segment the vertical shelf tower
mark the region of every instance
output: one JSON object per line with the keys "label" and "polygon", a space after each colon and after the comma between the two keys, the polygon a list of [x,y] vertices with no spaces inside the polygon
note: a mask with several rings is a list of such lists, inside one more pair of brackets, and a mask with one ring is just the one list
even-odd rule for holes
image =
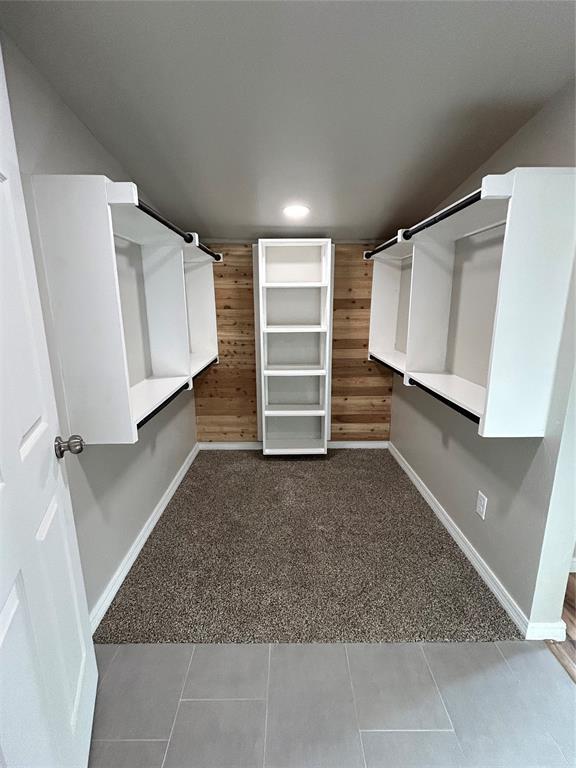
{"label": "vertical shelf tower", "polygon": [[330,432],[331,352],[332,328],[333,255],[331,239],[260,239],[255,250],[255,287],[259,405],[259,422],[264,454],[326,454]]}

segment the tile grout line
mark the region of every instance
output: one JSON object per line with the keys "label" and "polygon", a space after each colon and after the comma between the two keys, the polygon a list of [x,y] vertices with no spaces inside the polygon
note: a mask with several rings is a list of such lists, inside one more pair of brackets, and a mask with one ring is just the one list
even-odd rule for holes
{"label": "tile grout line", "polygon": [[501,649],[499,643],[502,641],[493,641],[493,644],[504,661],[506,666],[514,679],[517,681],[519,680],[508,660]]}
{"label": "tile grout line", "polygon": [[398,729],[373,728],[371,729],[359,729],[360,733],[447,733],[455,735],[455,731],[451,729],[408,729],[410,728]]}
{"label": "tile grout line", "polygon": [[555,737],[546,729],[546,733],[549,737],[554,743],[565,762],[565,765],[569,768],[569,759],[568,755],[560,745]]}
{"label": "tile grout line", "polygon": [[264,737],[262,763],[262,768],[265,768],[267,739],[268,719],[269,694],[270,682],[271,653],[272,648],[272,644],[268,643],[268,654],[267,677],[266,685],[265,706]]}
{"label": "tile grout line", "polygon": [[[116,658],[121,649],[122,645],[118,643],[116,649],[112,656],[101,679],[98,679],[97,688],[97,692],[101,687],[109,673],[112,664]],[[94,650],[96,645],[93,642]],[[94,651],[95,655],[96,653],[95,649]]]}
{"label": "tile grout line", "polygon": [[458,748],[459,748],[462,759],[466,762],[468,757],[462,745],[460,737],[456,731],[454,724],[437,682],[430,663],[425,651],[425,643],[420,641],[419,646],[423,656],[441,700],[451,725],[452,725],[452,731],[454,734]]}
{"label": "tile grout line", "polygon": [[424,643],[418,643],[419,647],[436,689],[451,726],[451,729],[447,730],[456,734],[454,724],[437,682],[428,659],[425,653],[424,647]]}
{"label": "tile grout line", "polygon": [[162,743],[167,741],[166,739],[154,738],[130,739],[126,739],[118,738],[116,739],[92,739],[90,743],[122,743],[129,742],[127,743],[138,742],[136,743],[145,742]]}
{"label": "tile grout line", "polygon": [[235,698],[222,698],[218,697],[210,698],[195,698],[181,697],[179,701],[194,702],[211,702],[242,701],[250,701],[261,702],[265,701],[265,698],[248,697],[244,698],[243,697]]}
{"label": "tile grout line", "polygon": [[344,648],[347,668],[351,689],[353,705],[357,728],[361,749],[362,757],[364,764],[364,768],[367,768],[367,764],[362,736],[362,731],[360,728],[355,692],[352,676],[348,653],[348,648],[346,643],[344,643]]}
{"label": "tile grout line", "polygon": [[[522,685],[521,681],[522,679],[517,675],[500,647],[500,643],[506,641],[494,641],[493,643],[504,661],[506,666],[519,687]],[[553,735],[547,728],[545,732],[555,745],[567,765],[569,764],[568,757]],[[519,689],[519,696],[521,693]]]}
{"label": "tile grout line", "polygon": [[196,646],[193,645],[190,659],[185,672],[175,713],[173,721],[168,738],[164,755],[160,768],[164,768],[165,763],[174,729],[182,700],[182,696],[188,677],[193,659],[195,654]]}

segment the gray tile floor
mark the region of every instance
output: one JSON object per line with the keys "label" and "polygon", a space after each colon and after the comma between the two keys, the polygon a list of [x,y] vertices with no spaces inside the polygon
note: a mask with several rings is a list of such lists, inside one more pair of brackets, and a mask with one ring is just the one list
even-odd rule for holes
{"label": "gray tile floor", "polygon": [[576,687],[543,643],[509,642],[490,643],[258,645],[96,645],[100,676],[89,768],[550,768],[575,766]]}

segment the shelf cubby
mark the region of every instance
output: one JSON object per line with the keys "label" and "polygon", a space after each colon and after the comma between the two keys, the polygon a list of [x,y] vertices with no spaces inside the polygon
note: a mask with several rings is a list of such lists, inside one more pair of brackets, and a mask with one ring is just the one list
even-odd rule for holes
{"label": "shelf cubby", "polygon": [[263,365],[265,372],[270,372],[286,370],[312,370],[325,371],[326,362],[326,334],[318,332],[297,333],[268,333],[264,335],[263,344],[264,360]]}
{"label": "shelf cubby", "polygon": [[326,452],[325,441],[325,417],[310,415],[291,415],[290,417],[272,416],[265,415],[264,453],[269,455],[280,454],[322,454]]}
{"label": "shelf cubby", "polygon": [[292,240],[276,241],[259,241],[267,244],[263,246],[262,263],[263,270],[262,277],[262,284],[319,284],[328,285],[329,270],[329,258],[323,241],[308,241]]}
{"label": "shelf cubby", "polygon": [[113,182],[102,176],[35,176],[32,184],[40,248],[57,339],[58,362],[62,375],[70,423],[88,444],[133,443],[138,440],[138,426],[180,390],[191,385],[190,352],[183,258],[183,239],[139,209],[137,189],[133,183]]}
{"label": "shelf cubby", "polygon": [[255,287],[260,428],[265,454],[326,453],[329,433],[330,411],[331,323],[332,289],[332,253],[331,240],[260,240],[255,252]]}
{"label": "shelf cubby", "polygon": [[273,412],[315,411],[322,412],[317,415],[324,415],[326,408],[326,400],[325,379],[324,375],[306,375],[299,376],[267,375],[264,382],[264,413]]}
{"label": "shelf cubby", "polygon": [[327,288],[309,287],[287,288],[264,288],[263,303],[266,328],[270,329],[281,327],[300,325],[304,326],[321,327],[325,324],[324,320],[326,315],[325,309]]}
{"label": "shelf cubby", "polygon": [[369,354],[404,374],[404,384],[419,386],[476,420],[481,437],[535,437],[544,436],[563,325],[576,243],[575,205],[576,175],[572,168],[518,168],[506,174],[484,177],[478,201],[469,200],[438,222],[434,221],[443,211],[411,228],[419,230],[406,242],[400,229],[397,241],[374,257]]}

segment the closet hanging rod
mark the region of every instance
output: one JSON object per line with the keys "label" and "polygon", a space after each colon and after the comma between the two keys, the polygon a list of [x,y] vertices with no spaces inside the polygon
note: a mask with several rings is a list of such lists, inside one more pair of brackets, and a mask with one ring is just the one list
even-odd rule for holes
{"label": "closet hanging rod", "polygon": [[222,255],[214,252],[206,246],[199,242],[195,245],[202,251],[207,254],[211,256],[215,261],[222,261]]}
{"label": "closet hanging rod", "polygon": [[379,253],[399,242],[410,240],[415,235],[424,230],[429,228],[442,221],[463,210],[473,204],[481,200],[482,191],[479,189],[444,209],[438,213],[422,221],[410,228],[400,231],[397,236],[391,238],[373,250],[364,253],[364,259],[368,260]]}
{"label": "closet hanging rod", "polygon": [[137,207],[145,213],[166,227],[180,236],[187,243],[195,244],[200,250],[209,255],[216,261],[221,261],[222,257],[221,254],[216,253],[198,241],[197,242],[194,234],[184,231],[168,220],[155,210],[142,201],[138,201]]}
{"label": "closet hanging rod", "polygon": [[453,402],[412,378],[408,378],[408,384],[416,387],[422,390],[458,413],[464,416],[471,421],[477,424],[480,422],[480,417],[463,407]]}
{"label": "closet hanging rod", "polygon": [[371,259],[372,257],[385,250],[393,245],[398,243],[398,236],[394,236],[377,247],[373,250],[364,252],[364,259],[367,260]]}
{"label": "closet hanging rod", "polygon": [[183,392],[189,389],[193,389],[188,381],[178,389],[158,406],[138,422],[136,426],[139,429],[151,420],[155,416],[164,409],[179,395]]}

